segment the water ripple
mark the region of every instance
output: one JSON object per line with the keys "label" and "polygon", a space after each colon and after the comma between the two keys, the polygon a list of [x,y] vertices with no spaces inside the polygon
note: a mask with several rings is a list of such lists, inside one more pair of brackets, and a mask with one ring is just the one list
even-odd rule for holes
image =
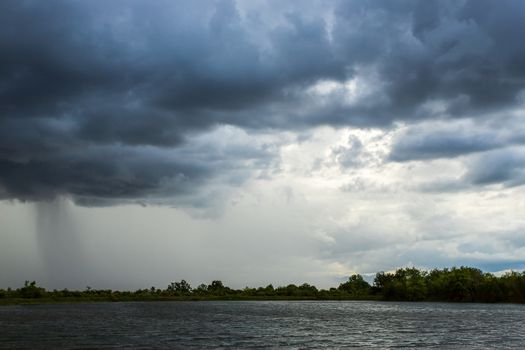
{"label": "water ripple", "polygon": [[29,348],[33,349],[52,348],[83,349],[163,349],[167,348],[186,349],[214,348],[219,349],[246,348],[322,349],[345,348],[381,348],[477,349],[481,348],[520,349],[525,347],[525,306],[505,304],[470,304],[424,303],[296,301],[229,302],[192,302],[108,303],[53,305],[21,305],[0,307],[0,348]]}

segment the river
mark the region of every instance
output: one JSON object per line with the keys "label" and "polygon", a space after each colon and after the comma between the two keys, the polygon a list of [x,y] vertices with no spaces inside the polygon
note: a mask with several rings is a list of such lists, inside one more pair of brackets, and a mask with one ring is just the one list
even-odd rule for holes
{"label": "river", "polygon": [[525,348],[525,305],[498,304],[411,303],[397,302],[336,301],[210,301],[206,302],[140,302],[30,305],[9,305],[0,307],[0,348],[65,348],[69,349],[108,348],[172,348],[176,349],[243,348],[325,349],[358,347],[367,348],[425,348],[448,349]]}

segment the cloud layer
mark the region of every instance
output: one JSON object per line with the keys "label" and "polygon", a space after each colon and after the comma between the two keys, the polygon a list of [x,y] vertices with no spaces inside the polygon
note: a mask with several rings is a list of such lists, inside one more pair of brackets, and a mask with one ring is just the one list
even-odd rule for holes
{"label": "cloud layer", "polygon": [[[106,203],[176,197],[189,190],[197,193],[213,180],[239,184],[266,168],[267,174],[276,166],[278,141],[226,145],[213,136],[205,148],[199,138],[229,125],[240,134],[247,132],[254,137],[270,130],[300,133],[317,126],[395,128],[396,123],[469,118],[475,124],[501,118],[522,108],[525,85],[525,50],[520,33],[525,33],[525,4],[518,1],[385,1],[363,2],[359,1],[291,3],[283,7],[230,1],[112,1],[75,2],[55,0],[47,1],[8,1],[0,3],[0,196],[34,201],[67,194],[83,204]],[[491,138],[489,131],[413,130],[393,145],[390,161],[453,157],[519,143],[520,135]],[[507,169],[481,174],[475,162],[467,176],[474,185],[498,181],[510,184],[520,183],[522,165],[520,156],[509,156],[497,166]],[[352,166],[360,144],[353,141],[350,156],[338,158],[342,166]]]}

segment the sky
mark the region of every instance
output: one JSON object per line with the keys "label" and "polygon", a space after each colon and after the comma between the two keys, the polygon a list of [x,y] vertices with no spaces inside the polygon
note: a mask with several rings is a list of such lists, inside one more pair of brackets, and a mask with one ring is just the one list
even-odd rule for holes
{"label": "sky", "polygon": [[324,288],[337,285],[355,272],[373,279],[373,273],[411,266],[427,269],[466,265],[492,272],[525,269],[525,9],[524,1],[445,1],[255,0],[189,1],[15,0],[0,3],[0,287],[16,287],[32,279],[49,288],[107,288],[134,289],[155,286],[165,288],[170,282],[185,279],[195,286],[217,279],[234,288],[308,282]]}

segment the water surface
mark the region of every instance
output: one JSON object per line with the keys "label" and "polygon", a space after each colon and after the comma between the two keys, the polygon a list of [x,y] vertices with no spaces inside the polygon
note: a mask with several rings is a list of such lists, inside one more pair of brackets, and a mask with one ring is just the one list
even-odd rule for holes
{"label": "water surface", "polygon": [[360,347],[369,348],[452,348],[469,349],[492,348],[525,348],[525,305],[497,304],[476,304],[327,301],[213,301],[207,302],[147,302],[0,306],[0,348],[145,348],[266,348],[311,349]]}

